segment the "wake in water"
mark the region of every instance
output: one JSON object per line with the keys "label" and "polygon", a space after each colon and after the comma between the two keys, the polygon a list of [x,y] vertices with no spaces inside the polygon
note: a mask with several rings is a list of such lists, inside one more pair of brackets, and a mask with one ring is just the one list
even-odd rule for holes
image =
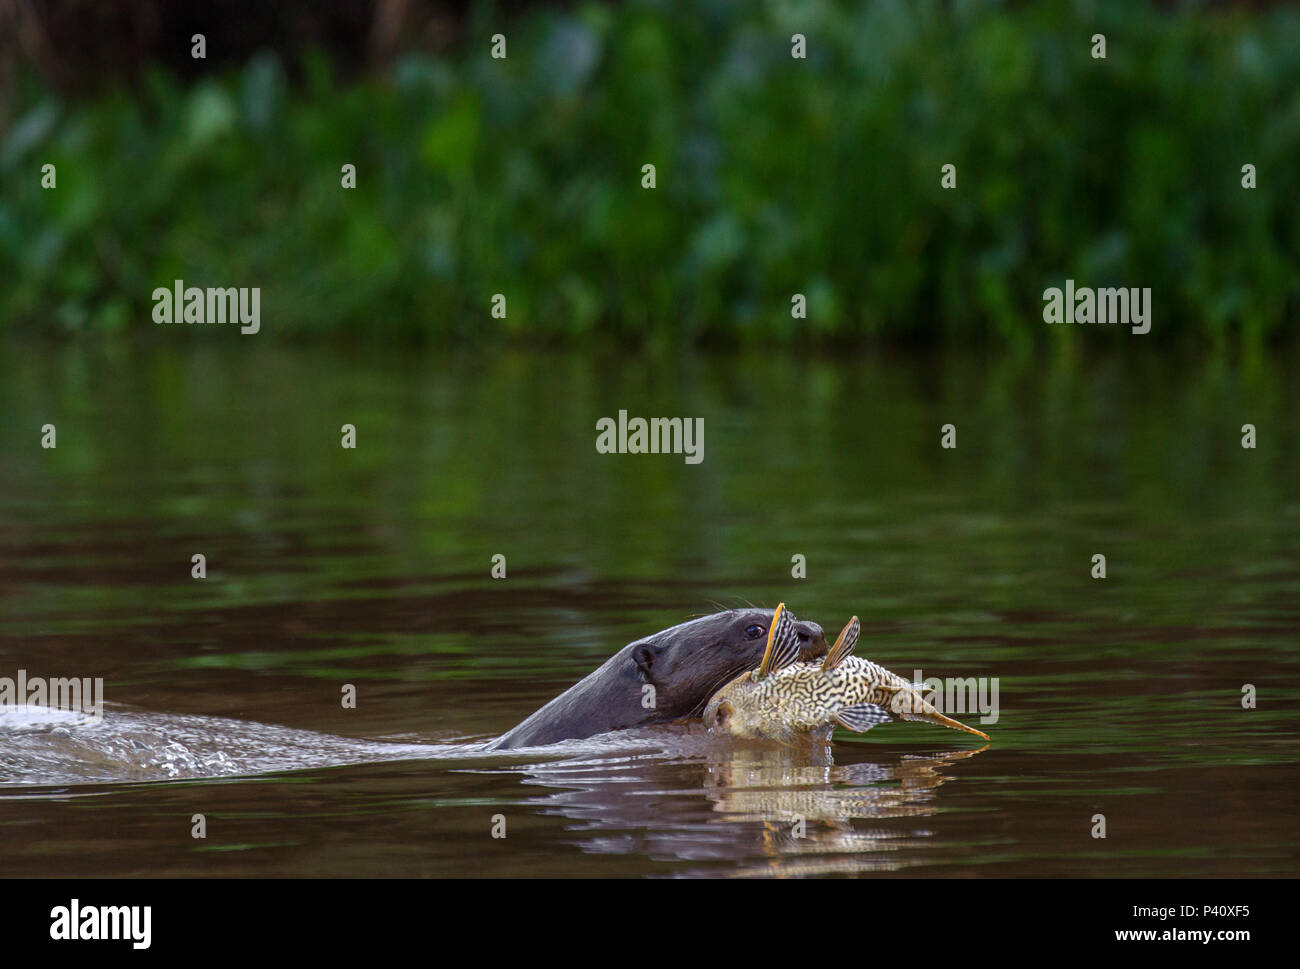
{"label": "wake in water", "polygon": [[106,704],[102,720],[74,711],[35,707],[6,707],[0,710],[0,785],[52,785],[238,776],[382,761],[445,757],[476,751],[478,745],[418,743],[355,739],[280,726],[215,717],[167,715]]}
{"label": "wake in water", "polygon": [[[488,751],[482,740],[359,739],[221,717],[177,715],[106,704],[103,719],[50,708],[0,709],[0,801],[96,796],[144,782],[190,783],[389,763],[406,763],[400,803],[438,804],[447,790],[462,790],[447,779],[461,772],[515,776],[520,781],[495,789],[509,792],[482,802],[494,812],[509,810],[574,819],[572,842],[586,852],[601,854],[639,853],[700,862],[700,873],[717,874],[713,861],[744,859],[733,875],[858,873],[895,870],[913,863],[930,836],[926,826],[888,826],[890,820],[928,817],[937,811],[936,792],[950,777],[951,766],[982,751],[968,750],[919,756],[883,752],[881,762],[836,765],[829,736],[797,747],[716,737],[700,725],[618,731],[540,748]],[[272,829],[289,821],[272,809],[266,822]],[[676,806],[665,812],[666,797]]]}
{"label": "wake in water", "polygon": [[245,776],[407,760],[463,761],[474,758],[495,763],[543,762],[586,754],[621,751],[655,745],[652,737],[611,734],[539,748],[524,748],[495,752],[484,751],[482,742],[447,743],[357,739],[268,724],[217,717],[165,714],[106,703],[102,720],[74,711],[37,707],[0,707],[0,786],[49,786]]}

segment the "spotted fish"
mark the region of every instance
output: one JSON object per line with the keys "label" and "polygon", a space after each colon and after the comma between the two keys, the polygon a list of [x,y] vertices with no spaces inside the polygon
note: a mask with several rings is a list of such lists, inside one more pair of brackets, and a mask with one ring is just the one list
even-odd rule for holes
{"label": "spotted fish", "polygon": [[920,688],[876,664],[852,655],[861,631],[856,615],[844,628],[822,663],[798,661],[799,644],[794,625],[783,603],[778,606],[770,627],[767,647],[759,669],[741,675],[720,689],[705,706],[704,719],[710,729],[745,738],[770,738],[789,743],[820,728],[837,725],[858,733],[894,719],[925,721],[989,739],[987,735],[944,715],[922,697]]}

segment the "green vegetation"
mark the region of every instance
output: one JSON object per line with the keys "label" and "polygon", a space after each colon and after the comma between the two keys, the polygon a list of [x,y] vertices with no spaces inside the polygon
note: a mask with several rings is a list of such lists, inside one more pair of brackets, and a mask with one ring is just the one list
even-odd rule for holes
{"label": "green vegetation", "polygon": [[[574,343],[599,334],[673,342],[984,338],[1025,346],[1068,335],[1041,323],[1041,292],[1071,276],[1088,284],[1152,287],[1156,341],[1175,332],[1218,344],[1234,333],[1253,345],[1279,333],[1300,304],[1300,11],[1163,10],[1130,4],[999,8],[977,3],[699,3],[584,4],[485,26],[452,60],[408,54],[377,75],[340,83],[323,54],[302,55],[300,85],[273,53],[187,88],[153,68],[134,89],[112,88],[86,102],[62,103],[29,76],[18,84],[16,109],[0,150],[0,325],[12,331],[150,333],[151,291],[181,277],[189,284],[262,287],[262,340],[344,334],[359,339],[467,339],[494,335]],[[502,28],[510,40],[507,60],[490,59],[488,35]],[[508,318],[491,319],[488,301],[497,291],[508,296]],[[807,34],[808,59],[790,58],[790,35]],[[58,190],[40,189],[40,166],[57,165]],[[791,319],[792,293],[808,295],[808,319]],[[940,189],[940,165],[957,165],[957,189]],[[1089,37],[1105,32],[1109,57],[1093,60]],[[1258,189],[1241,188],[1241,165],[1258,166]],[[357,189],[340,188],[342,164],[357,165]],[[656,164],[658,188],[641,189],[641,165]]]}

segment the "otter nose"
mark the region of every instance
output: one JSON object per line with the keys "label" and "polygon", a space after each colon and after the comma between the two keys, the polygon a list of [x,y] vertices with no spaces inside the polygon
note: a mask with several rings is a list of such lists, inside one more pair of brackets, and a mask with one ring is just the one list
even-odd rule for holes
{"label": "otter nose", "polygon": [[809,621],[799,621],[796,625],[797,632],[801,648],[800,653],[802,657],[807,658],[823,656],[827,653],[827,645],[822,627],[817,623]]}

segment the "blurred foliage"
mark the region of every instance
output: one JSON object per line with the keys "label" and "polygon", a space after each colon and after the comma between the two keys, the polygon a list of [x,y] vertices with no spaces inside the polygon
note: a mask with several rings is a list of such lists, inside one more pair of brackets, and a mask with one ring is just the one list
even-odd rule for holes
{"label": "blurred foliage", "polygon": [[[1235,332],[1255,345],[1279,332],[1300,303],[1300,12],[1294,9],[1161,9],[1127,3],[1003,6],[969,2],[700,2],[534,9],[503,24],[481,16],[456,58],[405,54],[379,75],[341,84],[324,54],[308,52],[290,66],[264,51],[241,68],[186,85],[155,67],[134,87],[115,86],[86,101],[64,103],[30,75],[16,82],[14,115],[0,149],[0,320],[8,330],[131,332],[149,326],[152,289],[180,277],[193,286],[262,286],[262,339],[343,333],[361,339],[469,339],[491,334],[570,342],[599,334],[687,343],[981,337],[1026,347],[1065,331],[1041,323],[1042,291],[1072,276],[1082,284],[1152,287],[1155,340],[1176,332],[1216,343]],[[488,302],[498,291],[508,297],[508,319],[491,319]],[[58,190],[40,189],[40,165],[57,164]],[[508,35],[508,59],[490,59],[490,35]],[[791,319],[791,294],[807,294],[808,319]],[[940,165],[957,165],[957,189],[940,189]],[[1241,165],[1258,166],[1258,189],[1242,190]],[[790,57],[790,36],[807,35],[808,59]],[[357,189],[340,188],[342,164],[357,165]],[[658,188],[641,189],[641,165],[656,164]],[[1090,36],[1107,35],[1107,59],[1090,57]]]}

